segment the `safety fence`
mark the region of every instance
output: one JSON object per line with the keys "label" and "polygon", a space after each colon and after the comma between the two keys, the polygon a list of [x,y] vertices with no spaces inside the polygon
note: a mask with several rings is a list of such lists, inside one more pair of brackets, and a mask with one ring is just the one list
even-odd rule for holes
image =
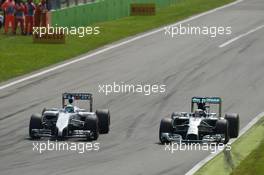
{"label": "safety fence", "polygon": [[77,27],[82,26],[86,26],[97,22],[108,21],[117,19],[131,15],[130,14],[130,3],[155,3],[157,10],[164,7],[169,6],[178,2],[180,0],[102,0],[98,0],[92,3],[75,6],[57,10],[52,11],[52,25],[56,25],[60,26],[69,27],[73,26]]}

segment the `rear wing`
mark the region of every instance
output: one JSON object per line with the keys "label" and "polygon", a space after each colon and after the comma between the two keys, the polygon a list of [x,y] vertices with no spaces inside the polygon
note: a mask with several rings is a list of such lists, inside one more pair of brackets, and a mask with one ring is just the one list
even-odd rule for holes
{"label": "rear wing", "polygon": [[62,107],[64,108],[66,105],[66,100],[68,100],[74,98],[74,100],[84,100],[89,101],[90,105],[90,110],[92,113],[93,109],[93,98],[91,93],[63,93],[62,96]]}
{"label": "rear wing", "polygon": [[200,103],[209,104],[214,104],[219,105],[219,117],[221,117],[222,103],[222,99],[219,97],[193,97],[192,100],[191,107],[191,111],[194,112],[193,109],[194,111],[194,104],[202,104]]}

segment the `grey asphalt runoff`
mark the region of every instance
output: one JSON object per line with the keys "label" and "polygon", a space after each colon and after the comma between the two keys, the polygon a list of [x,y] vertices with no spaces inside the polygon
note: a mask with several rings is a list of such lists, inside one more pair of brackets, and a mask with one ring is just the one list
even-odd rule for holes
{"label": "grey asphalt runoff", "polygon": [[[190,26],[231,26],[233,32],[231,36],[220,36],[212,39],[206,36],[194,36],[186,35],[173,38],[166,36],[162,32],[143,38],[72,65],[60,69],[0,91],[0,175],[24,174],[31,175],[87,174],[96,175],[100,174],[117,175],[127,174],[132,175],[148,174],[155,175],[166,174],[181,175],[185,173],[201,160],[211,153],[207,151],[177,151],[173,154],[164,151],[164,146],[159,144],[158,133],[160,120],[174,111],[190,111],[190,100],[192,96],[219,96],[223,98],[223,112],[239,112],[241,119],[241,127],[245,126],[248,122],[264,109],[264,60],[263,56],[264,44],[264,29],[259,30],[230,44],[223,48],[218,48],[221,44],[239,35],[264,24],[264,0],[247,0],[243,2],[210,14],[190,22]],[[28,127],[30,115],[41,111],[43,107],[61,107],[61,93],[66,92],[83,92],[93,92],[95,100],[95,108],[110,108],[112,120],[110,134],[99,136],[100,152],[89,152],[82,154],[72,151],[47,151],[42,154],[32,151],[32,141],[28,139]],[[148,84],[167,84],[166,93],[147,96],[133,93],[121,94],[111,94],[107,96],[98,92],[98,85],[115,82],[124,82],[131,84],[143,83]],[[78,139],[71,141],[78,143]]]}

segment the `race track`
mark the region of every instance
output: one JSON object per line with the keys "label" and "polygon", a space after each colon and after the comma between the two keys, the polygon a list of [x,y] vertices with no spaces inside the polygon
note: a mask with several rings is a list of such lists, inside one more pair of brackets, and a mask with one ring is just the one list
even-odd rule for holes
{"label": "race track", "polygon": [[[264,29],[257,30],[221,48],[218,47],[229,40],[258,27],[264,24],[264,0],[246,0],[233,6],[223,9],[188,22],[191,26],[232,26],[233,35],[229,36],[223,36],[215,38],[210,38],[206,36],[180,36],[173,38],[164,35],[163,31],[121,46],[93,57],[10,87],[0,91],[0,175],[7,175],[23,174],[28,175],[66,175],[70,174],[79,175],[87,174],[92,175],[106,174],[111,175],[135,175],[146,174],[157,175],[164,174],[181,175],[185,173],[201,160],[207,156],[210,152],[200,151],[179,151],[173,154],[164,151],[164,146],[158,144],[158,131],[160,119],[174,111],[189,111],[191,96],[219,96],[223,98],[223,112],[240,112],[241,128],[264,109],[264,104],[264,58],[263,54],[264,46]],[[110,108],[112,118],[110,135],[100,135],[98,142],[101,146],[99,152],[92,152],[81,154],[74,152],[48,152],[41,154],[32,151],[32,141],[28,139],[28,126],[30,115],[41,111],[43,107],[60,107],[62,92],[79,92],[83,91],[94,93],[95,108]],[[98,93],[98,85],[114,82],[125,82],[129,84],[143,83],[148,84],[163,84],[167,85],[166,93],[147,96],[140,94],[112,94],[108,96]]]}

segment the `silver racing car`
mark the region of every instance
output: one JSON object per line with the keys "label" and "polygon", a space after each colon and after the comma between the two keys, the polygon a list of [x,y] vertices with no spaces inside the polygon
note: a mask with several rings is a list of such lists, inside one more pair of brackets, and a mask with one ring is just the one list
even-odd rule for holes
{"label": "silver racing car", "polygon": [[[50,137],[58,139],[73,138],[85,138],[88,140],[97,140],[99,134],[105,134],[109,132],[110,122],[110,113],[108,109],[100,110],[96,110],[96,112],[93,112],[93,99],[92,94],[86,93],[64,93],[62,96],[62,108],[54,108],[48,109],[44,108],[41,114],[32,114],[29,125],[29,135],[31,139],[39,139],[42,137]],[[89,110],[83,109],[73,105],[74,101],[86,101],[90,102]]]}
{"label": "silver racing car", "polygon": [[[224,118],[221,115],[222,102],[221,98],[217,97],[193,97],[191,105],[191,113],[183,112],[173,112],[170,118],[163,118],[160,123],[159,136],[160,141],[162,144],[172,142],[215,142],[227,144],[230,138],[236,138],[239,133],[239,115],[234,113],[232,114],[226,114]],[[212,105],[218,106],[217,112],[213,112],[209,109],[211,109]]]}

